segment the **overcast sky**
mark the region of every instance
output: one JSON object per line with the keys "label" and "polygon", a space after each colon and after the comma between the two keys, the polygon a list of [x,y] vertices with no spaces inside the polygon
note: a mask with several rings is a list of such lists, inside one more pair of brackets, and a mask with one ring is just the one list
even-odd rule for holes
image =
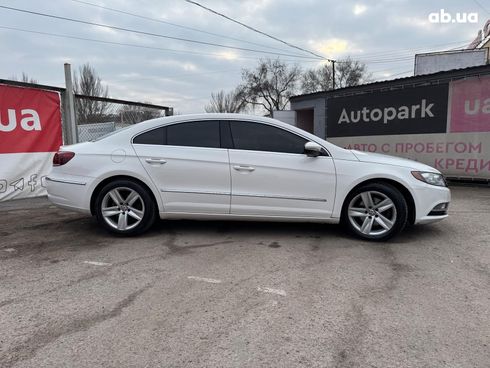
{"label": "overcast sky", "polygon": [[[212,91],[232,89],[241,81],[241,68],[252,68],[260,57],[277,56],[209,46],[131,33],[0,9],[0,26],[112,42],[166,49],[158,50],[100,43],[25,32],[0,28],[0,79],[25,72],[40,83],[60,86],[64,86],[63,63],[68,62],[75,68],[87,62],[94,66],[102,79],[109,87],[111,97],[150,102],[174,107],[180,113],[202,112]],[[375,80],[395,78],[413,74],[413,53],[464,47],[471,41],[490,16],[490,0],[376,0],[353,1],[347,0],[196,0],[207,6],[284,40],[334,59],[348,56],[365,61]],[[224,36],[215,36],[95,7],[72,0],[0,0],[1,5],[175,37],[307,57],[312,56],[255,33],[182,0],[83,0],[87,2]],[[428,21],[428,14],[440,11],[442,7],[449,14],[478,12],[478,23],[433,24]],[[307,68],[320,66],[319,61],[288,56],[279,56],[285,61]]]}

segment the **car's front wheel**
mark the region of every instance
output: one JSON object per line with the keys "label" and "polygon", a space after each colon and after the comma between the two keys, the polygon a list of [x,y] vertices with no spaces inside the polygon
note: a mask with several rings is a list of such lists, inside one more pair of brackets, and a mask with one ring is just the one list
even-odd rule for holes
{"label": "car's front wheel", "polygon": [[382,183],[370,183],[362,186],[351,192],[345,201],[342,216],[342,221],[354,234],[363,239],[384,241],[394,236],[404,229],[407,223],[408,213],[408,207],[405,199],[398,189],[388,184]]}
{"label": "car's front wheel", "polygon": [[155,204],[151,196],[143,186],[136,182],[128,180],[116,180],[105,185],[99,193],[96,199],[96,206],[95,211],[98,222],[105,228],[111,232],[120,235],[137,235],[147,230],[155,222]]}

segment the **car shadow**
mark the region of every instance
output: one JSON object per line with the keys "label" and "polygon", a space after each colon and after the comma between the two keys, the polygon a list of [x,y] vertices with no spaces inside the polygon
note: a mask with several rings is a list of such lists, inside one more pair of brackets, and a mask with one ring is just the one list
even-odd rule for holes
{"label": "car shadow", "polygon": [[359,243],[368,244],[399,243],[404,243],[418,242],[425,239],[429,240],[442,235],[445,232],[437,226],[429,225],[409,225],[399,234],[390,240],[383,242],[378,242],[366,241],[358,238],[352,234],[340,224],[293,222],[234,221],[210,221],[188,220],[158,220],[148,233],[154,235],[170,232],[178,234],[218,234],[238,236],[246,236],[252,233],[256,235],[272,236],[278,234],[295,237],[324,238],[339,238],[347,240],[354,240]]}
{"label": "car shadow", "polygon": [[[119,236],[109,233],[98,224],[95,218],[75,213],[60,212],[57,222],[51,216],[24,223],[17,223],[14,227],[2,232],[5,248],[14,247],[16,252],[2,254],[2,259],[29,254],[40,254],[48,251],[65,250],[74,252],[105,247],[121,242],[137,243],[139,239],[155,239],[167,237],[164,241],[171,248],[173,243],[168,238],[184,236],[213,239],[213,241],[205,241],[201,244],[186,244],[187,238],[178,246],[188,249],[211,246],[238,241],[246,242],[253,236],[253,242],[272,248],[282,248],[284,241],[279,240],[286,238],[297,239],[299,243],[303,243],[312,250],[319,250],[327,248],[343,248],[364,246],[371,247],[385,247],[391,245],[423,244],[442,235],[443,231],[439,227],[427,225],[419,226],[410,226],[396,237],[386,242],[372,242],[359,239],[338,224],[290,222],[228,221],[168,220],[159,220],[144,234],[129,238]],[[58,210],[50,210],[50,215],[57,214]]]}
{"label": "car shadow", "polygon": [[239,236],[246,236],[252,233],[255,235],[274,235],[279,233],[285,235],[307,237],[323,237],[332,236],[337,237],[345,235],[343,228],[335,224],[309,223],[285,222],[233,221],[216,221],[212,220],[208,221],[188,220],[160,220],[150,229],[149,234],[162,234],[167,232],[171,232],[179,234],[215,234]]}
{"label": "car shadow", "polygon": [[389,241],[390,243],[397,244],[417,244],[419,245],[432,240],[443,236],[445,232],[441,228],[436,225],[432,224],[427,224],[423,225],[408,225],[400,234]]}

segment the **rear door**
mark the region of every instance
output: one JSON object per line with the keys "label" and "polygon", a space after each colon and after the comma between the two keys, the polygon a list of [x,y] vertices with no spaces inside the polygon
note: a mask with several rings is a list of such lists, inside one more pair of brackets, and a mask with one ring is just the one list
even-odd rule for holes
{"label": "rear door", "polygon": [[166,212],[191,213],[205,213],[228,214],[230,209],[230,175],[228,154],[227,149],[221,148],[220,139],[220,122],[215,120],[203,120],[178,123],[157,128],[141,134],[133,139],[133,146],[141,162],[151,178],[159,188]]}
{"label": "rear door", "polygon": [[335,195],[336,174],[333,161],[326,151],[324,155],[316,157],[308,157],[304,152],[304,145],[308,140],[294,133],[281,128],[263,123],[243,121],[229,121],[233,147],[230,151],[230,160],[232,187],[231,206],[231,214],[243,215],[330,218],[332,213]]}

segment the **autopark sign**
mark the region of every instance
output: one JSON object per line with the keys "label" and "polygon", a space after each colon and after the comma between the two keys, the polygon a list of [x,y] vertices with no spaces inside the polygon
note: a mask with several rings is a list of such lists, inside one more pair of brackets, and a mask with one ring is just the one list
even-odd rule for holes
{"label": "autopark sign", "polygon": [[57,151],[62,143],[60,103],[60,97],[57,92],[10,86],[0,84],[0,201],[10,199],[37,196],[45,194],[45,178],[50,169],[53,152]]}
{"label": "autopark sign", "polygon": [[327,130],[327,137],[364,136],[377,135],[437,133],[446,132],[446,127],[448,92],[448,85],[437,85],[435,86],[421,87],[354,96],[335,98],[327,106],[328,119]]}
{"label": "autopark sign", "polygon": [[490,179],[490,76],[453,81],[445,84],[404,89],[329,99],[327,103],[327,139],[333,143],[352,149],[390,154],[410,158],[433,166],[448,176]]}

